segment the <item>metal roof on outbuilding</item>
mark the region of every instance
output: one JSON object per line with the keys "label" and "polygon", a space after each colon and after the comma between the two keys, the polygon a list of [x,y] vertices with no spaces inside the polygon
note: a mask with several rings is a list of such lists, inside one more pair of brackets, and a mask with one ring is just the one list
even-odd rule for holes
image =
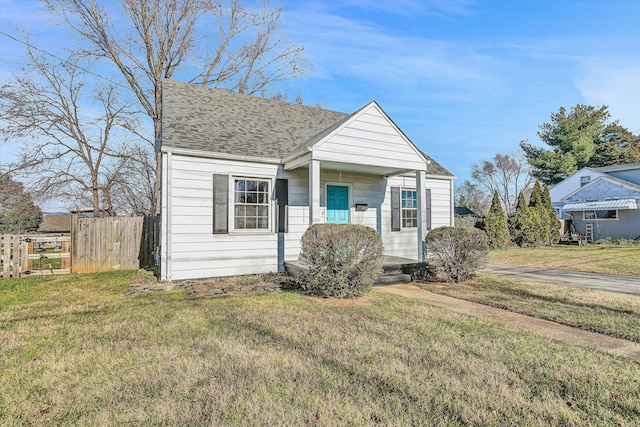
{"label": "metal roof on outbuilding", "polygon": [[563,210],[568,212],[581,211],[606,210],[633,210],[637,209],[637,204],[635,199],[617,199],[613,200],[585,201],[565,203],[562,207]]}

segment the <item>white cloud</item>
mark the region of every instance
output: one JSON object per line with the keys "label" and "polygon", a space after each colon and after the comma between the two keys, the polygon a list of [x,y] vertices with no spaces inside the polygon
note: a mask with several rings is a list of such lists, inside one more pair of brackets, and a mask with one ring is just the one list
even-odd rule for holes
{"label": "white cloud", "polygon": [[416,15],[423,16],[427,15],[438,16],[445,16],[467,14],[475,3],[473,0],[374,0],[342,0],[341,5],[346,6],[405,16],[410,15]]}
{"label": "white cloud", "polygon": [[495,88],[499,83],[494,72],[500,69],[499,61],[481,53],[473,46],[465,44],[392,33],[388,29],[362,19],[343,17],[326,11],[317,6],[311,9],[289,11],[287,17],[295,33],[294,38],[302,43],[309,58],[314,65],[313,77],[325,80],[351,78],[387,90],[408,89],[431,90],[447,88],[448,96],[466,97],[479,88]]}
{"label": "white cloud", "polygon": [[613,119],[619,119],[621,125],[627,128],[636,134],[640,134],[640,61],[634,62],[602,58],[584,60],[580,74],[574,81],[587,103],[593,105],[609,105],[608,109]]}

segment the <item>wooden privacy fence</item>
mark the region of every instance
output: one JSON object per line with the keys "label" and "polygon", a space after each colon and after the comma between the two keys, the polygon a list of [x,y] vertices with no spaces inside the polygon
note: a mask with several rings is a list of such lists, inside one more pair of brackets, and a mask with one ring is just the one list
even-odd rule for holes
{"label": "wooden privacy fence", "polygon": [[71,272],[70,265],[70,236],[24,235],[0,235],[0,273],[3,278],[24,276],[34,274],[40,275],[67,274]]}
{"label": "wooden privacy fence", "polygon": [[78,217],[73,215],[71,225],[71,259],[72,273],[82,273],[137,269],[143,267],[155,266],[155,252],[158,245],[159,235],[159,217],[118,217],[88,218]]}
{"label": "wooden privacy fence", "polygon": [[33,274],[59,274],[101,272],[119,270],[128,270],[156,266],[156,253],[159,242],[159,216],[149,217],[121,217],[83,218],[73,215],[71,223],[71,236],[21,235],[0,235],[0,277],[17,277]]}

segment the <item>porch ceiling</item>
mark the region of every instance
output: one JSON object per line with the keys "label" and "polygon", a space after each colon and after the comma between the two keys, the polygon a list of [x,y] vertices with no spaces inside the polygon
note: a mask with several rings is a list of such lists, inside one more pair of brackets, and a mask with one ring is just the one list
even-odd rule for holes
{"label": "porch ceiling", "polygon": [[320,164],[321,170],[353,173],[374,175],[387,176],[396,175],[409,172],[413,172],[413,170],[407,169],[400,169],[395,167],[348,163],[333,161],[321,161]]}
{"label": "porch ceiling", "polygon": [[[381,176],[392,176],[407,173],[415,172],[414,170],[395,167],[348,163],[335,161],[320,161],[320,167],[321,171],[330,171]],[[295,169],[299,168],[304,169],[308,169],[310,163],[307,162],[300,164],[296,167],[286,168],[284,169]]]}

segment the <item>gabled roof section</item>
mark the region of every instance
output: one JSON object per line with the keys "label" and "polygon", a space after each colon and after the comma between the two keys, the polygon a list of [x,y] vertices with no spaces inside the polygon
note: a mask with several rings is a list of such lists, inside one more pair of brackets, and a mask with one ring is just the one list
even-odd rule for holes
{"label": "gabled roof section", "polygon": [[163,83],[162,147],[235,155],[247,155],[275,159],[280,159],[293,152],[303,141],[308,141],[351,116],[344,113],[239,94],[224,90],[208,88],[165,79]]}
{"label": "gabled roof section", "polygon": [[575,200],[602,200],[616,198],[622,198],[635,197],[640,198],[640,186],[618,178],[610,176],[600,176],[561,199],[565,202]]}
{"label": "gabled roof section", "polygon": [[187,152],[196,155],[230,156],[239,159],[263,159],[267,161],[285,162],[317,150],[318,158],[326,161],[328,168],[330,162],[349,163],[349,157],[355,163],[370,166],[379,170],[426,170],[427,174],[454,178],[452,174],[424,152],[420,151],[375,101],[350,114],[245,95],[219,89],[215,89],[164,79],[163,83],[161,146],[162,151]]}
{"label": "gabled roof section", "polygon": [[330,131],[324,132],[322,137],[314,139],[308,148],[313,152],[313,159],[328,161],[338,160],[345,163],[364,164],[379,167],[394,168],[398,170],[426,170],[426,160],[418,149],[376,102],[372,101],[360,109]]}
{"label": "gabled roof section", "polygon": [[640,169],[640,163],[627,163],[629,164],[608,165],[610,166],[597,167],[591,168],[594,170],[605,173],[610,172],[631,170]]}

